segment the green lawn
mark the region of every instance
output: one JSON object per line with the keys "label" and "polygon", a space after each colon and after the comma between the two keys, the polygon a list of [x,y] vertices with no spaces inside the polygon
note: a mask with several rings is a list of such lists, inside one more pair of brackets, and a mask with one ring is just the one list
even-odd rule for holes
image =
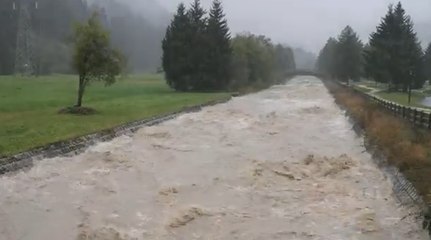
{"label": "green lawn", "polygon": [[10,76],[0,76],[0,156],[7,156],[36,147],[110,128],[124,123],[178,110],[183,107],[229,97],[229,93],[179,93],[169,89],[161,75],[130,76],[120,80],[110,87],[106,87],[101,83],[94,83],[87,88],[84,97],[84,105],[95,109],[100,113],[89,116],[77,116],[58,114],[58,110],[67,106],[71,106],[76,102],[77,77],[70,75],[55,75],[35,78],[26,78]]}
{"label": "green lawn", "polygon": [[353,87],[358,90],[362,92],[367,93],[371,92],[371,91],[374,89],[370,88],[360,85],[354,85]]}
{"label": "green lawn", "polygon": [[[387,92],[384,91],[376,93],[376,95],[382,98],[402,105],[409,106],[409,105],[408,102],[408,95],[407,93],[397,92]],[[423,108],[427,108],[427,107],[421,104],[421,103],[425,96],[421,93],[417,92],[412,92],[411,100],[411,104],[410,106],[415,107]]]}

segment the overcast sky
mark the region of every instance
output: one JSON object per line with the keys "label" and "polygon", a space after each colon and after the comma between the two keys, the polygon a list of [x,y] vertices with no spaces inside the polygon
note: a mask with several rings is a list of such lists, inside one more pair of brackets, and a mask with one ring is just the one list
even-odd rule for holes
{"label": "overcast sky", "polygon": [[[385,15],[388,5],[398,1],[382,0],[223,0],[223,4],[228,18],[229,24],[233,33],[248,31],[258,34],[264,34],[279,42],[286,43],[293,46],[299,46],[305,48],[314,52],[318,52],[328,37],[338,35],[341,30],[348,24],[356,30],[363,40],[367,40],[370,33],[375,30],[376,25],[380,22],[381,17]],[[402,2],[407,12],[416,24],[420,39],[423,43],[431,41],[431,0],[405,0],[400,2]],[[177,5],[181,2],[188,4],[193,0],[159,0],[169,11],[174,12]],[[202,0],[204,6],[209,7],[211,0]]]}

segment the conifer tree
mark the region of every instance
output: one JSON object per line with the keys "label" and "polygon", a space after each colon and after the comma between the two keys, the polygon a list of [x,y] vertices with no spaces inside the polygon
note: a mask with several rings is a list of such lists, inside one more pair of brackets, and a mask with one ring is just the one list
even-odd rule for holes
{"label": "conifer tree", "polygon": [[336,71],[336,76],[339,80],[343,81],[348,82],[348,80],[359,80],[361,75],[362,65],[362,50],[363,46],[358,36],[350,26],[346,26],[341,33],[337,41],[335,65]]}
{"label": "conifer tree", "polygon": [[335,78],[336,76],[336,60],[337,62],[336,55],[337,45],[338,43],[336,39],[331,37],[327,41],[327,42],[324,47],[320,52],[317,61],[317,65],[316,67],[319,72],[326,75],[331,78]]}
{"label": "conifer tree", "polygon": [[427,79],[427,80],[431,80],[431,43],[430,43],[427,48],[424,55],[424,72]]}
{"label": "conifer tree", "polygon": [[205,72],[206,68],[205,64],[205,60],[208,55],[209,46],[207,40],[206,34],[207,18],[205,17],[206,11],[202,8],[200,0],[194,0],[187,14],[189,21],[189,28],[187,32],[189,39],[187,57],[188,55],[188,68],[190,71],[190,82],[188,90],[197,91],[208,90],[208,78]]}
{"label": "conifer tree", "polygon": [[228,87],[230,81],[229,70],[231,62],[232,50],[230,43],[230,32],[220,0],[214,0],[210,11],[206,33],[208,49],[205,65],[206,73],[207,87],[212,88],[216,90],[225,89]]}
{"label": "conifer tree", "polygon": [[188,34],[190,25],[188,16],[184,4],[181,3],[178,7],[175,15],[169,27],[167,28],[165,37],[162,42],[163,55],[162,56],[162,64],[167,82],[169,86],[177,90],[184,91],[188,90],[191,80],[191,73],[188,65],[189,63],[189,57],[188,59],[190,43]]}
{"label": "conifer tree", "polygon": [[386,15],[374,33],[372,33],[370,40],[370,46],[365,55],[367,75],[375,79],[376,81],[389,83],[390,90],[398,90],[407,91],[409,87],[416,88],[422,87],[425,78],[423,68],[423,55],[421,47],[414,30],[412,21],[399,2],[396,7],[390,6]]}

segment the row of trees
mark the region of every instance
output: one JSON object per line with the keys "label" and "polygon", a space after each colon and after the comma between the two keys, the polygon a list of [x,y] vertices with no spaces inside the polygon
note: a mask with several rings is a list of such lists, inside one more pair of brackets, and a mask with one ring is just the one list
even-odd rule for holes
{"label": "row of trees", "polygon": [[422,49],[417,37],[412,20],[406,13],[401,4],[399,2],[395,7],[391,5],[386,15],[382,20],[375,32],[372,33],[368,44],[364,46],[357,35],[349,25],[343,30],[338,39],[330,38],[320,53],[317,64],[318,70],[323,73],[342,81],[357,80],[361,77],[367,77],[383,83],[388,83],[390,90],[398,90],[407,91],[409,87],[416,88],[422,87],[426,79],[431,79],[431,44],[424,53]]}
{"label": "row of trees", "polygon": [[188,10],[184,4],[180,4],[162,42],[163,55],[162,62],[168,84],[173,88],[180,91],[215,91],[241,87],[248,84],[267,83],[274,83],[276,78],[280,78],[282,74],[276,71],[285,71],[295,67],[292,49],[280,45],[275,46],[265,37],[248,34],[238,36],[232,39],[220,0],[214,0],[208,17],[199,0],[195,0]]}
{"label": "row of trees", "polygon": [[251,34],[243,34],[235,37],[231,42],[233,52],[230,75],[231,79],[231,88],[236,89],[249,86],[251,87],[262,88],[278,83],[284,80],[286,72],[296,69],[294,55],[292,49],[279,44],[275,46],[271,41],[271,40],[263,36],[258,36]]}

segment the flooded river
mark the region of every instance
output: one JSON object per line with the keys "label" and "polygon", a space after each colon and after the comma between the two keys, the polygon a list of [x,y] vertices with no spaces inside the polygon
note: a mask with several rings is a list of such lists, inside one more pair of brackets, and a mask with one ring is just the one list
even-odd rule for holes
{"label": "flooded river", "polygon": [[156,126],[143,128],[132,136],[124,136],[91,147],[84,153],[76,156],[41,160],[30,170],[0,177],[0,240],[118,240],[141,239],[179,240],[205,239],[214,240],[238,239],[245,240],[279,239],[288,240],[387,240],[426,239],[419,222],[410,214],[415,210],[398,205],[393,196],[391,183],[375,165],[363,146],[363,140],[355,135],[350,124],[320,81],[312,77],[298,77],[285,84],[258,93],[236,98],[227,103],[205,108],[201,112],[184,115]]}

